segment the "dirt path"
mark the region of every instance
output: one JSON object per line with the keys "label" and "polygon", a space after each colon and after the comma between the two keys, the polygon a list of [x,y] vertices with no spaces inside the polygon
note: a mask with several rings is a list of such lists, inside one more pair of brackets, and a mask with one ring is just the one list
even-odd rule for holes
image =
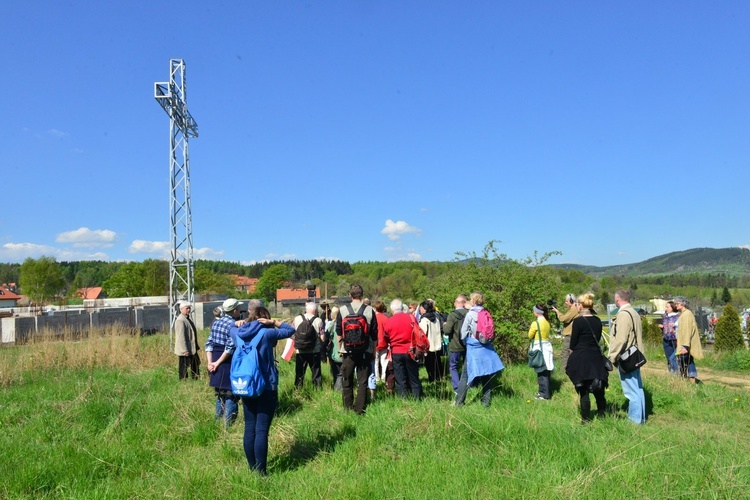
{"label": "dirt path", "polygon": [[[739,374],[734,374],[731,376],[724,375],[723,372],[715,371],[708,368],[702,367],[696,363],[698,371],[698,379],[703,382],[715,382],[735,387],[740,387],[750,391],[750,376],[746,376]],[[667,373],[666,366],[655,366],[649,362],[645,367],[641,368],[648,373],[656,373],[664,375]]]}

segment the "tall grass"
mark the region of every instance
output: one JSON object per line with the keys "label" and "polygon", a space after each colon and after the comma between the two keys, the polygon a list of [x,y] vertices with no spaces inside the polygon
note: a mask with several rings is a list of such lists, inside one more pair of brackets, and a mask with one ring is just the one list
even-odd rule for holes
{"label": "tall grass", "polygon": [[557,371],[553,376],[553,400],[535,402],[536,376],[524,365],[509,366],[500,378],[490,409],[481,407],[473,390],[465,407],[450,407],[452,391],[447,384],[425,385],[428,397],[421,402],[397,400],[380,391],[364,417],[342,410],[340,394],[331,391],[326,365],[323,391],[293,389],[293,365],[281,362],[280,407],[271,432],[268,479],[249,473],[242,448],[242,418],[229,430],[213,422],[213,392],[204,380],[177,382],[176,357],[170,353],[166,335],[138,338],[113,333],[74,344],[54,342],[0,350],[3,386],[0,390],[0,497],[128,498],[143,497],[213,498],[225,495],[258,498],[388,498],[463,497],[490,498],[593,497],[624,498],[701,497],[730,498],[744,496],[750,483],[750,400],[745,390],[709,384],[695,387],[669,376],[644,375],[650,417],[647,426],[634,426],[626,419],[620,383],[614,376],[608,393],[609,415],[586,426],[579,425],[577,398],[570,383]]}

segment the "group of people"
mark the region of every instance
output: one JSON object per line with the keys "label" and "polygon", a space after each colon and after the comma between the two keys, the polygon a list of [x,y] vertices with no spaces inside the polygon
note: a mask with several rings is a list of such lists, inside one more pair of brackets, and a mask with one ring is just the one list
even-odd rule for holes
{"label": "group of people", "polygon": [[694,360],[701,359],[703,355],[699,332],[694,314],[689,308],[689,303],[685,297],[677,297],[666,303],[665,311],[662,322],[659,326],[662,330],[663,340],[663,347],[669,373],[679,374],[683,378],[689,379],[693,383],[697,383],[697,371]]}
{"label": "group of people", "polygon": [[[445,350],[454,396],[453,405],[463,406],[470,386],[479,387],[482,405],[490,406],[494,381],[504,366],[492,343],[482,340],[477,322],[484,305],[484,295],[478,292],[455,297],[454,310],[444,316],[437,312],[433,301],[427,300],[417,305],[406,305],[399,298],[389,302],[390,317],[382,300],[370,305],[360,285],[351,285],[349,304],[324,310],[322,318],[315,303],[306,303],[305,312],[295,317],[291,324],[272,319],[268,310],[255,301],[248,303],[248,317],[242,318],[242,302],[229,298],[214,312],[216,317],[205,346],[210,382],[215,391],[215,415],[229,426],[235,419],[241,402],[245,417],[244,448],[250,468],[265,475],[268,449],[268,434],[278,402],[278,373],[274,352],[278,340],[294,339],[298,347],[295,360],[295,387],[301,387],[309,367],[314,388],[322,388],[321,362],[329,363],[334,389],[341,391],[343,407],[363,415],[379,381],[383,382],[387,391],[403,398],[422,399],[423,387],[419,375],[420,366],[424,363],[429,383],[441,381],[444,373],[442,354]],[[630,303],[630,292],[618,289],[614,299],[619,309],[610,331],[608,356],[601,351],[602,323],[594,312],[594,294],[566,295],[567,312],[552,307],[563,325],[562,363],[579,396],[582,423],[588,423],[591,417],[590,394],[594,395],[598,416],[606,413],[605,391],[609,382],[609,370],[617,367],[624,395],[629,400],[628,417],[638,425],[646,421],[645,397],[639,368],[626,372],[620,365],[620,355],[635,346],[644,350],[640,317]],[[702,357],[697,329],[685,299],[679,296],[671,303],[663,324],[665,353],[675,352],[674,358],[667,356],[670,370],[679,371],[693,380],[696,375],[693,359]],[[266,382],[265,391],[257,398],[234,397],[229,381],[230,361],[236,346],[252,341],[256,335],[262,335],[258,347],[259,367]],[[540,351],[544,362],[536,368],[538,387],[537,400],[551,399],[550,376],[555,368],[548,306],[540,302],[533,307],[534,320],[529,327],[530,353]],[[179,368],[180,378],[197,377],[199,361],[195,327],[189,317],[190,303],[180,303],[181,314],[175,325],[175,352],[180,358]],[[430,345],[424,356],[419,356],[415,336],[421,331],[426,335]]]}

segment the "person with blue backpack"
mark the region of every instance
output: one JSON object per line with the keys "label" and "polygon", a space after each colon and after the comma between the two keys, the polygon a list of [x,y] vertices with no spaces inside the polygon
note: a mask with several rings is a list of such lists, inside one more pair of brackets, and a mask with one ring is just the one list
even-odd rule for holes
{"label": "person with blue backpack", "polygon": [[245,424],[243,444],[249,467],[262,475],[267,475],[268,435],[275,411],[278,406],[278,385],[279,375],[275,364],[274,349],[277,341],[291,337],[295,332],[295,327],[285,322],[271,319],[270,314],[265,307],[258,307],[251,314],[247,321],[240,326],[231,328],[230,334],[236,346],[232,364],[230,377],[233,393],[241,397],[243,406]]}

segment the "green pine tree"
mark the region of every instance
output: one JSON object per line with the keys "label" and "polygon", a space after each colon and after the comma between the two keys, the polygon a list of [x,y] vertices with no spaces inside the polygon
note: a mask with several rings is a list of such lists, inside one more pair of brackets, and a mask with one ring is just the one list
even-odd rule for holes
{"label": "green pine tree", "polygon": [[721,351],[725,351],[729,352],[745,348],[742,332],[740,318],[738,313],[731,304],[727,304],[724,309],[721,317],[719,318],[715,328],[715,341],[714,348],[717,352]]}
{"label": "green pine tree", "polygon": [[732,300],[732,296],[727,287],[724,287],[722,292],[721,299],[724,304],[729,304]]}

